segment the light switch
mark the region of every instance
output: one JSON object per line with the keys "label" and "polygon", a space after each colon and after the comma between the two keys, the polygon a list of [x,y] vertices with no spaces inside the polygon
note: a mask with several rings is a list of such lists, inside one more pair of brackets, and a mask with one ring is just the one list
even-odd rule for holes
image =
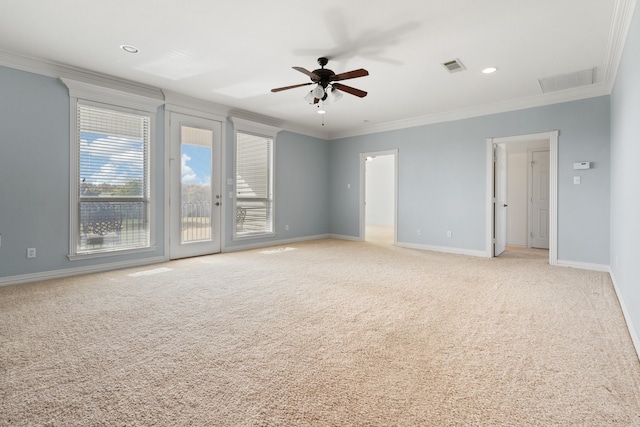
{"label": "light switch", "polygon": [[573,181],[574,184],[580,184],[581,182],[581,177],[579,176],[574,176]]}

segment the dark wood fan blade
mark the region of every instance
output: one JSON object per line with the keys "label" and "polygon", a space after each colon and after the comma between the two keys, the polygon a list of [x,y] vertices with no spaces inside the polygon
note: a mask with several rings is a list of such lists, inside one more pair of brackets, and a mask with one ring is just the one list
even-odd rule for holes
{"label": "dark wood fan blade", "polygon": [[356,88],[337,83],[332,84],[332,86],[336,89],[362,98],[366,96],[367,92],[361,90]]}
{"label": "dark wood fan blade", "polygon": [[337,81],[349,79],[366,76],[369,75],[368,71],[364,69],[358,69],[352,71],[338,74],[331,76],[330,80],[333,81]]}
{"label": "dark wood fan blade", "polygon": [[292,67],[292,68],[306,75],[315,80],[315,81],[320,80],[320,77],[312,72],[309,71],[302,67],[294,67],[296,66]]}
{"label": "dark wood fan blade", "polygon": [[289,86],[272,89],[271,92],[277,92],[294,88],[305,86],[313,84],[313,82],[308,82],[310,83],[306,83]]}

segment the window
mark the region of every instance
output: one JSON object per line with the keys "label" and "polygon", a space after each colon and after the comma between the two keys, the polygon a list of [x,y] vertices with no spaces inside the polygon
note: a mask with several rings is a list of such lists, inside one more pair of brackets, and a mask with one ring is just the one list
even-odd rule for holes
{"label": "window", "polygon": [[[237,126],[235,136],[235,215],[236,219],[234,231],[234,237],[251,237],[270,234],[274,232],[273,156],[274,150],[274,135],[264,135],[258,132],[246,131],[241,127]],[[234,123],[238,126],[238,120],[234,118]]]}
{"label": "window", "polygon": [[[113,98],[103,96],[109,90],[100,88],[97,98],[110,102],[104,103],[84,98],[90,98],[92,86],[84,83],[62,80],[69,88],[71,99],[72,126],[71,155],[71,208],[70,259],[76,259],[117,254],[125,252],[152,250],[154,242],[153,223],[151,167],[152,130],[155,120],[155,111],[160,102],[154,99],[151,103],[128,102],[128,98],[119,93],[115,100],[122,105],[116,106]],[[138,99],[139,95],[131,95],[131,99]],[[83,98],[75,97],[80,92]]]}
{"label": "window", "polygon": [[79,220],[80,230],[77,241],[77,253],[82,253],[129,248],[144,248],[149,246],[149,217],[150,199],[148,158],[150,116],[134,114],[86,105],[79,104],[77,110],[78,157],[79,161],[77,178],[80,183],[78,198]]}

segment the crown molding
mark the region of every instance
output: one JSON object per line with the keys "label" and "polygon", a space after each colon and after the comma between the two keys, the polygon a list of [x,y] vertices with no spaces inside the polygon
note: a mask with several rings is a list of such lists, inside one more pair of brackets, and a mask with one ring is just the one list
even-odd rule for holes
{"label": "crown molding", "polygon": [[602,96],[610,95],[614,85],[637,0],[616,0],[614,6],[614,13],[612,19],[602,80],[593,85],[544,94],[536,95],[520,99],[440,113],[384,123],[377,125],[363,126],[346,131],[329,134],[327,139],[332,140],[421,126],[438,123],[538,107]]}
{"label": "crown molding", "polygon": [[422,126],[439,123],[459,120],[544,106],[609,95],[611,91],[611,87],[601,84],[575,88],[563,91],[537,95],[519,99],[439,113],[384,123],[377,125],[364,126],[347,131],[330,134],[328,139],[333,140],[370,134]]}
{"label": "crown molding", "polygon": [[556,92],[536,95],[520,99],[501,102],[388,122],[376,125],[366,125],[339,132],[322,131],[302,125],[243,110],[239,110],[149,86],[54,62],[38,59],[0,50],[0,65],[57,78],[65,78],[108,87],[150,98],[163,99],[167,98],[167,104],[180,107],[196,113],[203,112],[227,117],[232,116],[325,140],[332,140],[420,126],[550,105],[601,96],[610,95],[614,84],[637,0],[615,0],[604,68],[600,77],[596,75],[597,83],[593,85]]}
{"label": "crown molding", "polygon": [[245,131],[263,135],[270,136],[275,139],[276,135],[283,129],[278,126],[274,126],[260,122],[255,121],[250,119],[241,118],[237,116],[231,116],[230,118],[236,130],[243,130]]}
{"label": "crown molding", "polygon": [[327,134],[295,123],[279,120],[274,118],[243,110],[235,110],[230,107],[182,94],[126,80],[80,68],[52,61],[31,57],[0,49],[0,65],[23,71],[59,79],[65,79],[108,88],[148,98],[165,100],[169,110],[200,116],[208,117],[213,114],[218,120],[220,116],[228,117],[232,115],[283,129],[292,132],[327,140]]}
{"label": "crown molding", "polygon": [[604,84],[609,87],[609,93],[612,90],[617,74],[618,69],[623,53],[628,33],[633,17],[636,4],[636,0],[616,0],[614,7],[614,13],[611,24],[604,70]]}
{"label": "crown molding", "polygon": [[228,114],[231,117],[278,128],[281,130],[285,130],[290,132],[297,133],[326,140],[328,135],[298,124],[273,118],[271,117],[244,110],[236,109],[231,109]]}
{"label": "crown molding", "polygon": [[9,51],[0,50],[0,65],[28,72],[55,78],[62,78],[110,88],[152,99],[165,100],[161,90],[153,87],[117,78],[103,74],[55,62],[17,54]]}
{"label": "crown molding", "polygon": [[164,99],[160,99],[153,97],[149,97],[120,90],[119,88],[109,87],[61,77],[60,79],[68,89],[70,97],[116,105],[120,105],[139,110],[155,113],[158,107],[164,104]]}
{"label": "crown molding", "polygon": [[162,90],[165,100],[165,110],[218,121],[225,121],[229,114],[229,107],[178,93],[166,90]]}

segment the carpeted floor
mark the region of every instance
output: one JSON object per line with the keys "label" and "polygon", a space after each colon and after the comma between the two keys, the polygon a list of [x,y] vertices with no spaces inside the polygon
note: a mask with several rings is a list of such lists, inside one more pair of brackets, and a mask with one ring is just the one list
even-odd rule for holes
{"label": "carpeted floor", "polygon": [[0,426],[570,426],[640,426],[640,367],[608,274],[548,266],[546,251],[510,250],[499,258],[488,259],[412,250],[369,242],[348,242],[328,239],[280,247],[187,259],[154,266],[0,288]]}

